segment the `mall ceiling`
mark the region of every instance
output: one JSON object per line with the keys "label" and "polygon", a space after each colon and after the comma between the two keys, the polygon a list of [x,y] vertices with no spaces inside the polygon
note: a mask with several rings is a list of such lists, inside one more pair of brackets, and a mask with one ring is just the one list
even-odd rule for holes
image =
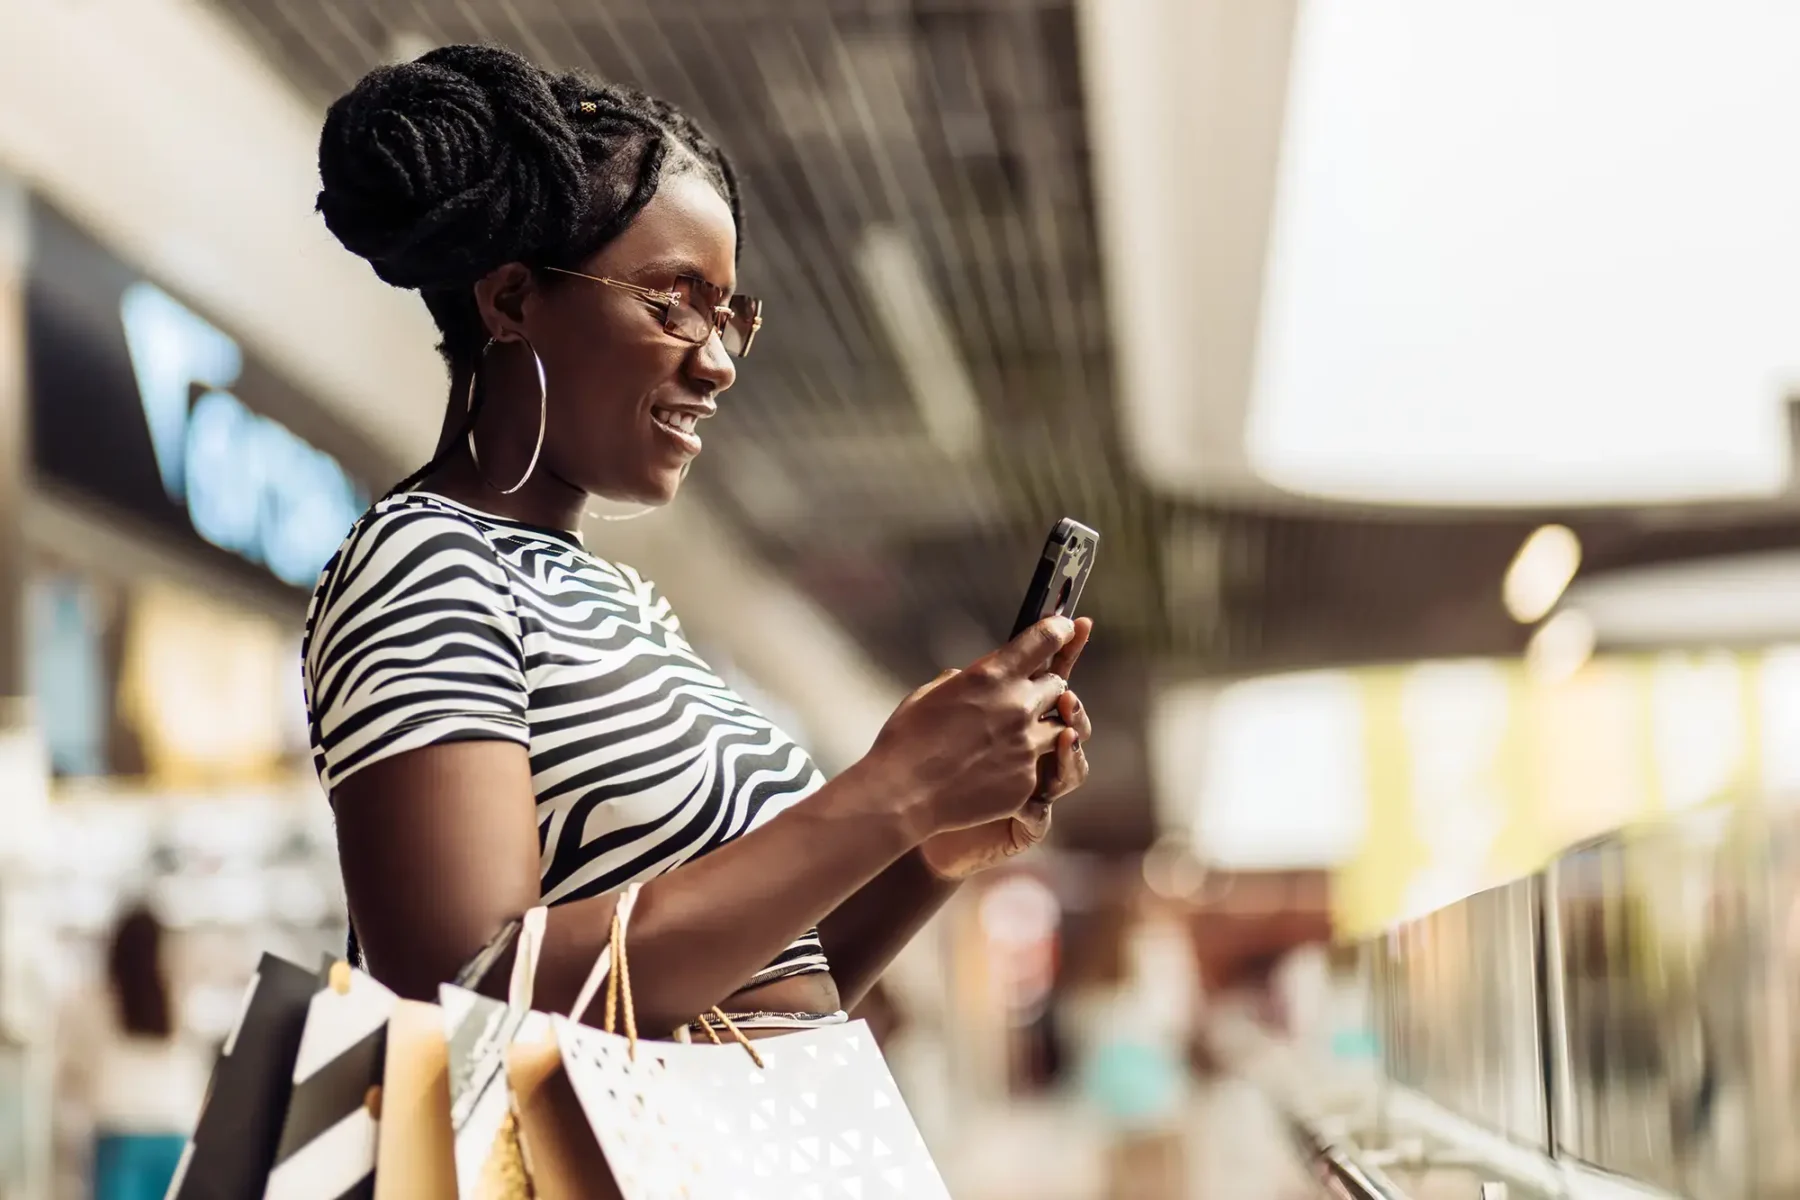
{"label": "mall ceiling", "polygon": [[[1748,544],[1800,544],[1790,510],[1472,516],[1311,506],[1290,500],[1177,499],[1151,492],[1122,449],[1073,0],[272,0],[219,0],[265,57],[321,108],[375,63],[455,40],[508,43],[544,63],[635,83],[689,108],[736,157],[746,189],[748,243],[739,278],[766,299],[770,322],[719,422],[697,482],[773,563],[802,584],[902,680],[966,659],[1003,633],[1046,527],[1065,513],[1099,527],[1105,544],[1086,608],[1101,622],[1084,687],[1106,691],[1114,717],[1141,727],[1146,678],[1436,654],[1517,652],[1525,635],[1501,610],[1499,579],[1524,535],[1548,515],[1575,523],[1595,561],[1621,565],[1718,547],[1720,525]],[[1179,318],[1182,295],[1151,287],[1143,320]],[[1141,790],[1143,765],[1119,756],[1119,791]],[[894,300],[922,289],[935,299],[936,320]],[[1123,838],[1143,831],[1113,811],[1103,824]],[[1177,338],[1166,369],[1183,370]]]}

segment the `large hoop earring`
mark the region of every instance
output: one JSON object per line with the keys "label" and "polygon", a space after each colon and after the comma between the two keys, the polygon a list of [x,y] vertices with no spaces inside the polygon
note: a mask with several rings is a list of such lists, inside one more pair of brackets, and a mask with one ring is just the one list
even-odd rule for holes
{"label": "large hoop earring", "polygon": [[480,463],[475,437],[474,406],[476,386],[481,366],[487,354],[497,343],[497,339],[490,338],[483,348],[475,368],[471,375],[465,402],[465,410],[469,417],[466,443],[471,459],[482,482],[495,489],[500,495],[510,495],[519,491],[531,478],[539,461],[547,427],[547,380],[544,365],[534,346],[522,335],[518,335],[518,340],[524,343],[532,355],[540,390],[540,420],[534,449],[523,476],[511,487],[502,489],[487,480]]}

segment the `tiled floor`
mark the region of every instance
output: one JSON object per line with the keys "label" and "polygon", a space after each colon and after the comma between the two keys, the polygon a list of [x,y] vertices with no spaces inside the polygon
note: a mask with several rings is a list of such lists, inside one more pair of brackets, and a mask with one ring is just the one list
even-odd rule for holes
{"label": "tiled floor", "polygon": [[1251,1086],[1240,1081],[1224,1081],[1201,1088],[1190,1105],[1184,1124],[1165,1138],[1110,1138],[1076,1104],[1049,1102],[1017,1104],[970,1122],[957,1147],[939,1151],[939,1163],[956,1200],[1309,1200],[1318,1195],[1267,1101]]}

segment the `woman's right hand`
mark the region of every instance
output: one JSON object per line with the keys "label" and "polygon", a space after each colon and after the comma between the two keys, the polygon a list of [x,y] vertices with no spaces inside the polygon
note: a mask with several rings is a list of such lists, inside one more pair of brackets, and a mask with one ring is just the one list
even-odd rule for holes
{"label": "woman's right hand", "polygon": [[1065,725],[1059,720],[1046,720],[1067,688],[1067,681],[1048,670],[1053,659],[1075,636],[1074,622],[1059,616],[1045,619],[963,671],[948,673],[908,696],[884,726],[868,756],[900,781],[899,786],[920,797],[927,834],[975,826],[1015,814],[1039,788],[1039,761],[1054,750]]}

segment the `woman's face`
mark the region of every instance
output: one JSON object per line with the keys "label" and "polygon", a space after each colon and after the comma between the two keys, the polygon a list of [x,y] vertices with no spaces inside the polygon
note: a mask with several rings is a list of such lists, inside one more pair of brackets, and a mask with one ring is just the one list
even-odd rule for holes
{"label": "woman's face", "polygon": [[[716,398],[735,382],[735,368],[716,335],[700,346],[666,333],[658,311],[640,296],[587,279],[542,274],[522,298],[519,325],[543,360],[548,396],[543,462],[557,476],[591,494],[651,506],[670,502],[700,446],[704,420],[716,411]],[[659,291],[671,290],[680,275],[696,276],[729,290],[735,288],[736,229],[728,205],[716,189],[698,172],[667,177],[633,223],[615,240],[576,269],[584,273]],[[526,391],[536,399],[535,377]]]}

